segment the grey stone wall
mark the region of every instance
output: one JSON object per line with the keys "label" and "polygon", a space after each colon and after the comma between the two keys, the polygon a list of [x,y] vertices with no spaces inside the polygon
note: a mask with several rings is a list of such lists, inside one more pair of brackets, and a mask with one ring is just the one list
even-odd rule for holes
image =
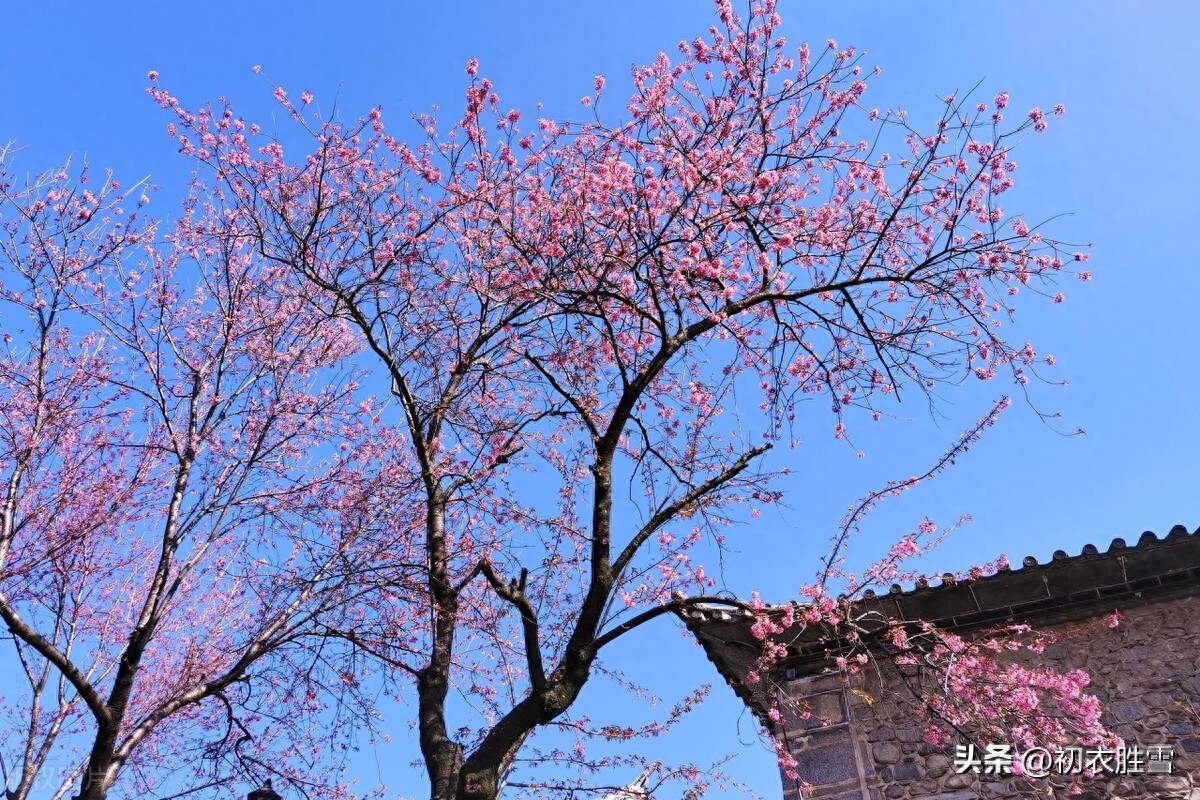
{"label": "grey stone wall", "polygon": [[[1098,627],[1084,636],[1052,645],[1039,659],[1065,669],[1085,669],[1093,678],[1089,690],[1105,704],[1104,721],[1131,746],[1171,745],[1174,749],[1171,774],[1106,775],[1088,782],[1079,800],[1114,798],[1122,800],[1200,800],[1200,596],[1124,607],[1118,628]],[[789,748],[797,758],[802,776],[817,786],[813,797],[837,800],[966,800],[976,798],[1068,797],[1065,779],[1031,781],[1015,776],[996,777],[957,772],[954,763],[955,743],[943,749],[923,743],[923,726],[893,666],[882,664],[879,671],[869,670],[848,685],[834,676],[800,678],[785,684],[785,692],[796,697],[817,697],[825,713],[803,720],[788,714],[784,726]],[[784,797],[791,800],[801,797],[798,785],[784,777]],[[844,699],[848,714],[838,716],[839,700],[832,693]]]}

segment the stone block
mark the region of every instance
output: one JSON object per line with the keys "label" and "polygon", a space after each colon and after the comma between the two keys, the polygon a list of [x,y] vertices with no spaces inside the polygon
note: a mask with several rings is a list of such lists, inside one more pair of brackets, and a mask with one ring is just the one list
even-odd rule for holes
{"label": "stone block", "polygon": [[1148,729],[1164,729],[1168,724],[1170,719],[1169,715],[1161,711],[1156,711],[1147,715],[1141,724]]}
{"label": "stone block", "polygon": [[829,795],[821,795],[819,800],[862,800],[862,792],[858,788],[850,791],[840,792]]}
{"label": "stone block", "polygon": [[1148,693],[1141,698],[1146,704],[1154,708],[1164,708],[1169,707],[1172,703],[1172,699],[1170,695],[1164,692],[1158,691]]}
{"label": "stone block", "polygon": [[882,765],[895,764],[900,760],[901,755],[901,751],[899,747],[893,743],[889,742],[882,742],[872,746],[872,752],[875,762]]}
{"label": "stone block", "polygon": [[931,777],[940,777],[944,775],[949,771],[951,763],[948,757],[940,755],[932,755],[926,758],[925,762],[926,774]]}
{"label": "stone block", "polygon": [[1188,800],[1191,794],[1192,787],[1190,779],[1186,776],[1166,775],[1164,776],[1150,776],[1145,779],[1144,788],[1157,798],[1177,800]]}
{"label": "stone block", "polygon": [[1118,722],[1133,722],[1142,719],[1146,714],[1148,710],[1145,704],[1137,700],[1117,700],[1108,704],[1106,711]]}
{"label": "stone block", "polygon": [[948,789],[961,789],[971,786],[975,780],[975,776],[971,773],[956,773],[947,776],[943,781],[943,786]]}
{"label": "stone block", "polygon": [[803,779],[818,786],[827,785],[857,777],[858,771],[852,747],[841,743],[830,746],[815,748],[807,748],[794,755],[797,762],[797,771]]}

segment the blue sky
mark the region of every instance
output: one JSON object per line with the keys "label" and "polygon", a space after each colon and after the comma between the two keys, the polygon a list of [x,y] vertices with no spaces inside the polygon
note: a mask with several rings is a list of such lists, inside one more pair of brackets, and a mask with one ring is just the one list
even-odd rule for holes
{"label": "blue sky", "polygon": [[[1070,380],[1067,388],[1037,387],[1037,408],[1062,412],[1061,430],[1087,429],[1085,437],[1058,436],[1020,401],[952,472],[875,512],[854,552],[865,561],[928,515],[945,523],[967,512],[975,519],[924,563],[929,572],[962,569],[1005,552],[1013,561],[1079,548],[1174,525],[1200,526],[1200,493],[1196,489],[1200,410],[1195,302],[1200,293],[1200,265],[1192,239],[1200,161],[1187,152],[1200,115],[1191,98],[1198,10],[1186,2],[1018,2],[986,7],[938,2],[818,4],[781,0],[788,38],[854,44],[885,69],[867,92],[870,105],[906,107],[915,122],[934,120],[941,96],[980,85],[983,100],[1005,89],[1018,109],[1064,103],[1068,114],[1018,150],[1017,187],[1005,207],[1031,220],[1067,213],[1054,224],[1058,238],[1092,245],[1092,284],[1068,283],[1064,305],[1034,304],[1021,312],[1018,333],[1058,359],[1051,376]],[[704,31],[712,10],[703,0],[611,0],[603,5],[556,2],[318,3],[309,0],[241,5],[225,0],[185,6],[49,1],[9,5],[0,55],[0,138],[26,145],[17,164],[33,173],[85,152],[93,166],[111,166],[126,184],[150,172],[162,187],[154,210],[167,215],[191,168],[162,131],[167,119],[143,92],[149,69],[188,106],[227,95],[248,118],[269,114],[273,84],[313,92],[324,110],[334,101],[351,118],[380,103],[397,132],[408,114],[440,103],[449,115],[461,109],[467,58],[477,57],[506,104],[527,110],[543,101],[546,116],[581,116],[577,98],[590,93],[594,74],[607,75],[609,110],[623,106],[629,67]],[[902,410],[911,420],[864,432],[855,442],[865,459],[831,437],[832,420],[816,405],[801,422],[807,444],[783,457],[795,473],[783,486],[786,506],[737,531],[727,585],[739,594],[758,587],[769,600],[786,600],[816,570],[816,560],[848,505],[865,491],[924,469],[1006,386],[975,384],[947,392],[941,417],[932,420],[923,402]],[[728,690],[716,685],[709,705],[661,751],[704,758],[739,753],[729,770],[766,797],[779,796],[773,758],[754,742],[753,725]],[[680,687],[714,679],[703,656],[666,623],[629,638],[615,658],[672,699]],[[396,750],[378,753],[379,773],[397,792],[419,794],[421,784],[405,765],[416,753],[400,709],[394,709]],[[611,705],[616,695],[598,688],[582,702]],[[375,758],[362,762],[363,783],[376,780]]]}

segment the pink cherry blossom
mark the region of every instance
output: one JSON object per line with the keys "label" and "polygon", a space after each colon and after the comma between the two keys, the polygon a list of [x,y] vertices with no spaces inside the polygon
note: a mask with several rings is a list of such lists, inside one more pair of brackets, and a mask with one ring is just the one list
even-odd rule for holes
{"label": "pink cherry blossom", "polygon": [[[1024,383],[1035,350],[1007,327],[1016,307],[1046,299],[1070,249],[1033,224],[1012,222],[1000,201],[1022,174],[1012,153],[1043,113],[1010,125],[965,101],[923,130],[900,109],[871,112],[867,76],[853,48],[788,46],[772,0],[748,0],[744,15],[718,0],[712,30],[632,71],[630,100],[602,114],[597,78],[584,122],[543,117],[525,128],[471,59],[459,115],[423,114],[392,127],[379,109],[319,121],[292,106],[283,87],[268,89],[287,110],[279,134],[239,115],[225,99],[190,109],[154,80],[148,91],[196,179],[171,225],[129,216],[115,183],[70,170],[28,184],[0,179],[3,317],[28,320],[0,356],[0,468],[7,470],[0,547],[5,587],[0,606],[9,630],[27,644],[48,636],[60,653],[46,662],[79,696],[63,717],[95,737],[76,762],[87,777],[80,800],[96,800],[165,753],[209,752],[271,763],[314,795],[347,798],[349,789],[305,761],[373,728],[374,685],[411,702],[431,799],[450,800],[467,784],[490,798],[515,759],[531,780],[554,759],[613,765],[584,745],[661,735],[700,701],[697,693],[642,727],[583,719],[574,703],[618,638],[677,611],[746,613],[764,656],[747,681],[770,689],[789,636],[805,625],[853,633],[850,595],[912,577],[912,560],[968,520],[939,525],[922,517],[860,574],[848,574],[846,552],[872,508],[938,477],[977,443],[1010,403],[1002,396],[935,461],[867,493],[847,510],[798,605],[778,609],[713,593],[715,569],[741,532],[729,525],[782,501],[770,448],[800,445],[798,430],[830,422],[839,441],[858,417],[893,418],[898,395],[941,396],[967,376]],[[942,681],[922,696],[929,721],[1015,731],[1023,746],[1075,730],[1100,742],[1097,707],[1074,679],[1035,666],[1004,672],[999,655],[1045,647],[1036,633],[1007,631],[972,641],[914,621],[891,632],[896,657],[935,671]],[[57,586],[87,601],[50,625]],[[853,647],[842,655],[847,673],[868,669],[871,655]],[[999,561],[969,569],[963,580],[998,568]]]}

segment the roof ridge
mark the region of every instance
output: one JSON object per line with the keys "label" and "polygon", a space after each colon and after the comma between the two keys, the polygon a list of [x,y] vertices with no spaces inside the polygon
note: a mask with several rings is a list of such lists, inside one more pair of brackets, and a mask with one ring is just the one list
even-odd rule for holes
{"label": "roof ridge", "polygon": [[[1006,575],[1045,569],[1067,563],[1076,563],[1085,559],[1105,558],[1142,550],[1181,539],[1200,539],[1200,527],[1191,533],[1181,524],[1176,524],[1162,537],[1149,530],[1144,531],[1133,546],[1129,546],[1123,537],[1113,537],[1107,550],[1101,553],[1097,547],[1090,543],[1084,545],[1079,554],[1071,556],[1061,549],[1055,550],[1049,561],[1040,562],[1032,555],[1024,556],[1019,568],[1014,569],[1010,566],[1002,567],[993,573],[975,578],[960,579],[953,573],[943,573],[941,583],[932,586],[924,576],[919,577],[912,589],[905,589],[899,584],[892,584],[887,594],[909,594],[967,583],[974,583],[991,580]],[[863,593],[863,599],[869,599],[880,596],[874,589],[866,589]]]}
{"label": "roof ridge", "polygon": [[[956,573],[944,572],[939,583],[930,583],[927,575],[919,575],[913,586],[906,588],[899,583],[893,583],[886,592],[882,593],[870,588],[865,589],[857,602],[885,597],[906,596],[938,591],[948,587],[984,583],[1012,575],[1029,574],[1033,572],[1066,565],[1141,552],[1185,539],[1200,541],[1200,527],[1191,533],[1181,524],[1175,524],[1162,538],[1152,531],[1144,531],[1133,546],[1129,545],[1123,537],[1112,538],[1107,550],[1102,552],[1092,543],[1084,544],[1079,554],[1072,556],[1060,549],[1055,550],[1048,561],[1040,562],[1032,555],[1024,556],[1019,567],[1004,566],[992,573],[973,578],[960,578]],[[698,603],[687,610],[697,610],[703,616],[710,612],[716,619],[729,620],[750,616],[744,609],[715,605],[711,608]],[[767,609],[781,611],[789,607],[802,607],[808,604],[790,601],[785,603],[769,605]],[[837,599],[842,600],[849,599],[849,595],[841,594]]]}

